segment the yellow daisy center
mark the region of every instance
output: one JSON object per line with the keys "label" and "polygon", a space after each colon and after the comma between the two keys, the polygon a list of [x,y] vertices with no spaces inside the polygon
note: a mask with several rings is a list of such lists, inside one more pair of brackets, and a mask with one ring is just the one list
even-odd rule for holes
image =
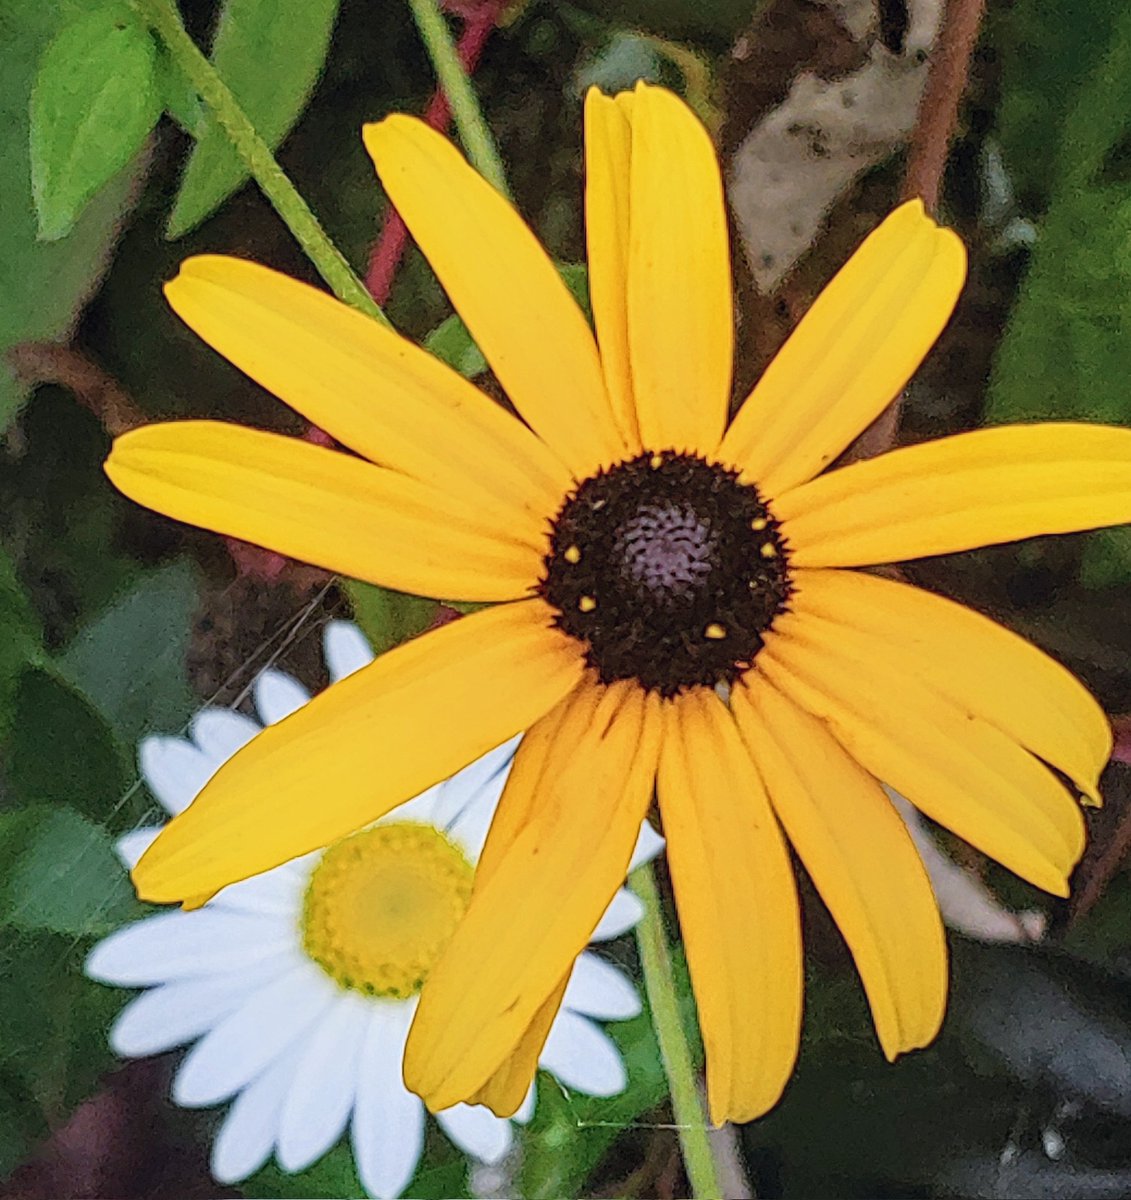
{"label": "yellow daisy center", "polygon": [[474,869],[464,853],[435,826],[399,821],[363,831],[330,846],[312,874],[306,891],[302,920],[303,943],[306,953],[343,987],[374,996],[405,999],[418,992],[451,937],[470,900]]}

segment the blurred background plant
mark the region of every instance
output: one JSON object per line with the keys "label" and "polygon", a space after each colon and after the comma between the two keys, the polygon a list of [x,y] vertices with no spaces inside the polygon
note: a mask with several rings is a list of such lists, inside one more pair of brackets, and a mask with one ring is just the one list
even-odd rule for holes
{"label": "blurred background plant", "polygon": [[[81,975],[92,942],[141,911],[111,850],[152,809],[133,760],[142,733],[178,731],[205,701],[246,707],[251,681],[269,663],[322,687],[321,626],[351,611],[380,650],[445,617],[434,603],[347,583],[245,546],[173,525],[122,500],[99,469],[111,435],[155,417],[212,416],[317,436],[178,325],[159,293],[183,256],[205,250],[242,254],[312,281],[314,270],[141,12],[170,11],[163,0],[6,0],[0,15],[0,178],[5,199],[0,238],[0,1176],[8,1196],[214,1196],[204,1147],[216,1114],[175,1111],[166,1102],[170,1061],[119,1066],[106,1048],[106,1030],[122,998]],[[1115,0],[1015,0],[982,7],[967,0],[449,0],[446,12],[518,202],[582,295],[580,98],[591,83],[613,90],[644,76],[681,90],[717,135],[730,185],[739,304],[739,385],[752,380],[852,245],[907,191],[926,191],[971,247],[972,278],[951,327],[897,411],[864,437],[860,452],[986,423],[1051,416],[1131,422],[1131,12]],[[985,902],[954,942],[954,1001],[938,1046],[892,1066],[882,1063],[844,946],[811,891],[805,896],[811,996],[800,1073],[771,1117],[713,1145],[726,1195],[1121,1197],[1131,1192],[1131,880],[1122,867],[1131,839],[1127,767],[1112,765],[1070,903],[1051,903],[952,844],[962,876]],[[403,109],[446,127],[450,113],[413,16],[428,7],[358,0],[184,0],[183,20],[348,261],[396,325],[474,377],[485,367],[381,195],[359,140],[360,123]],[[475,1176],[432,1143],[410,1195],[688,1195],[653,1035],[644,1016],[611,1031],[628,1060],[630,1089],[616,1100],[582,1100],[545,1087],[538,1117],[501,1172]],[[1131,708],[1131,535],[1122,530],[923,561],[909,575],[1011,623],[1078,671],[1116,718]],[[229,1195],[356,1195],[345,1147],[298,1177],[269,1167]],[[1117,757],[1130,758],[1125,721],[1117,719]],[[615,953],[635,968],[636,947],[623,941]]]}

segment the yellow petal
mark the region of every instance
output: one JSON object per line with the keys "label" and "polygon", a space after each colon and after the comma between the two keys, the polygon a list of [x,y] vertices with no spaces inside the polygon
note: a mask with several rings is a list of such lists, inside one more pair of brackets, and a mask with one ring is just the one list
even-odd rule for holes
{"label": "yellow petal", "polygon": [[796,566],[860,566],[952,552],[1040,535],[1091,529],[1131,521],[1131,429],[1065,422],[989,428],[907,447],[840,469],[777,497],[773,507],[793,548],[792,560]]}
{"label": "yellow petal", "polygon": [[195,332],[248,375],[355,452],[449,492],[457,493],[476,506],[503,506],[516,526],[537,528],[556,511],[569,484],[569,472],[529,430],[452,369],[390,329],[316,289],[257,264],[234,258],[203,256],[187,260],[164,292],[174,310]]}
{"label": "yellow petal", "polygon": [[789,855],[761,781],[728,710],[712,692],[697,688],[665,706],[665,724],[658,779],[658,794],[670,870],[705,1049],[709,1108],[713,1123],[751,1121],[776,1104],[794,1067],[799,1041],[802,1000],[802,955],[798,901]]}
{"label": "yellow petal", "polygon": [[637,452],[641,446],[634,401],[628,346],[627,283],[629,243],[629,189],[631,150],[631,93],[625,93],[614,100],[591,86],[585,99],[585,201],[589,292],[607,391],[616,422],[630,451]]}
{"label": "yellow petal", "polygon": [[584,316],[536,238],[505,198],[480,177],[449,141],[417,119],[398,114],[364,128],[364,140],[387,194],[415,238],[518,412],[580,479],[623,456],[624,450],[605,391],[596,345]]}
{"label": "yellow petal", "polygon": [[826,721],[841,744],[864,768],[902,794],[926,815],[1033,884],[1058,895],[1067,895],[1067,878],[1083,850],[1084,826],[1079,807],[1047,768],[1011,738],[975,714],[968,712],[904,667],[895,650],[863,659],[841,640],[840,631],[797,611],[780,616],[757,659],[756,669],[798,705]]}
{"label": "yellow petal", "polygon": [[553,778],[553,772],[560,768],[558,747],[582,744],[586,730],[597,718],[598,708],[604,710],[610,702],[606,689],[597,682],[595,673],[590,670],[585,675],[580,686],[564,698],[527,732],[516,755],[505,789],[505,802],[501,802],[493,818],[485,844],[476,867],[475,888],[482,889],[532,818]]}
{"label": "yellow petal", "polygon": [[853,761],[824,724],[792,703],[756,672],[748,672],[746,684],[733,689],[731,703],[739,728],[765,781],[774,808],[790,840],[851,950],[867,993],[881,1046],[888,1058],[928,1044],[936,1036],[944,1014],[948,984],[946,939],[930,880],[905,824],[876,780]]}
{"label": "yellow petal", "polygon": [[628,276],[628,330],[632,373],[640,431],[645,447],[713,453],[722,437],[729,402],[733,351],[733,320],[728,233],[720,170],[709,135],[687,105],[666,89],[639,84],[632,107],[631,206]]}
{"label": "yellow petal", "polygon": [[[541,794],[524,827],[483,883],[478,880],[470,906],[441,960],[425,984],[406,1052],[404,1071],[406,1084],[435,1112],[481,1093],[527,1032],[585,944],[626,873],[635,841],[651,797],[659,739],[659,703],[630,682],[611,685],[578,739],[557,738],[550,746],[535,744],[536,752],[549,752]],[[517,754],[522,758],[529,742],[525,738]],[[504,792],[499,811],[509,802]]]}
{"label": "yellow petal", "polygon": [[913,200],[899,207],[869,236],[818,297],[740,409],[723,442],[720,455],[771,496],[813,477],[834,460],[894,399],[923,360],[949,319],[965,279],[966,257],[962,243],[952,231],[939,228],[924,211],[921,201]]}
{"label": "yellow petal", "polygon": [[1091,800],[1099,802],[1098,779],[1110,756],[1113,733],[1101,707],[1071,672],[1024,639],[969,608],[906,584],[850,571],[802,570],[795,573],[796,603],[807,614],[835,626],[838,640],[862,660],[881,654],[958,705],[986,721],[1073,780]]}
{"label": "yellow petal", "polygon": [[535,533],[523,542],[500,515],[474,509],[419,481],[353,457],[291,438],[220,422],[188,421],[146,426],[117,438],[104,468],[114,485],[131,499],[170,517],[250,542],[304,562],[406,592],[445,599],[502,600],[526,597],[540,576],[543,550]]}
{"label": "yellow petal", "polygon": [[552,1025],[559,1011],[569,979],[568,973],[542,1006],[512,1053],[490,1079],[468,1101],[483,1104],[500,1117],[511,1117],[518,1109],[527,1095]]}
{"label": "yellow petal", "polygon": [[[536,723],[525,736],[507,782],[505,803],[501,803],[493,819],[485,845],[476,868],[475,890],[481,890],[510,852],[512,846],[529,823],[552,778],[548,771],[561,768],[553,752],[554,745],[573,746],[581,742],[585,729],[592,724],[605,696],[605,689],[597,685],[590,671],[583,683]],[[500,1117],[512,1116],[524,1098],[537,1068],[537,1063],[568,982],[568,973],[537,1013],[519,1042],[494,1075],[468,1101],[483,1103]]]}
{"label": "yellow petal", "polygon": [[404,644],[333,686],[282,722],[268,727],[218,771],[194,802],[168,824],[134,870],[134,882],[142,899],[168,902],[206,894],[325,845],[374,820],[532,724],[577,684],[584,668],[574,642],[551,627],[552,614],[539,599],[479,611]]}

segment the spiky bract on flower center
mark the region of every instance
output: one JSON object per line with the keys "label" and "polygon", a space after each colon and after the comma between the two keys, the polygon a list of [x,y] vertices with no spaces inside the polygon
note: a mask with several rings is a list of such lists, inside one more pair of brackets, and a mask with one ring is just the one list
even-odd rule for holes
{"label": "spiky bract on flower center", "polygon": [[585,645],[588,663],[605,683],[634,678],[645,688],[670,697],[689,687],[730,683],[751,665],[774,618],[784,609],[790,593],[788,550],[773,516],[755,486],[739,482],[737,472],[692,454],[650,451],[602,471],[578,485],[555,517],[540,592],[557,611],[556,625]]}
{"label": "spiky bract on flower center", "polygon": [[374,996],[405,999],[418,992],[451,937],[470,900],[474,870],[464,853],[434,826],[405,821],[381,825],[348,837],[328,849],[310,877],[301,918],[304,951],[342,986]]}

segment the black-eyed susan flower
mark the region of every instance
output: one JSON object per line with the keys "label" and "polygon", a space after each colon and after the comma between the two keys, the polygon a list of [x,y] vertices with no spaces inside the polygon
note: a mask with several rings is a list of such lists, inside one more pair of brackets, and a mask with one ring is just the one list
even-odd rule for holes
{"label": "black-eyed susan flower", "polygon": [[443,137],[399,115],[364,130],[381,180],[513,402],[515,417],[410,342],[317,292],[250,263],[212,257],[189,260],[167,291],[172,306],[203,338],[357,456],[220,423],[188,422],[138,429],[117,441],[106,469],[122,491],[156,510],[390,588],[493,606],[402,646],[333,688],[236,756],[148,851],[133,873],[141,895],[156,901],[191,900],[347,834],[521,730],[528,730],[493,824],[468,912],[424,989],[406,1056],[406,1081],[434,1108],[477,1097],[505,1114],[520,1104],[570,968],[622,878],[655,790],[703,1034],[712,1118],[751,1119],[775,1103],[795,1062],[801,1009],[801,945],[790,841],[846,937],[889,1057],[932,1040],[945,1007],[945,942],[928,878],[879,780],[1029,882],[1062,895],[1085,836],[1075,788],[1094,798],[1110,735],[1100,708],[1063,668],[1006,630],[951,602],[855,568],[1131,520],[1131,430],[1049,423],[965,433],[822,473],[898,393],[948,321],[966,270],[962,243],[911,202],[893,212],[833,279],[730,422],[732,302],[722,184],[709,137],[669,91],[643,86],[614,100],[591,93],[586,106],[586,203],[594,334],[528,227]]}
{"label": "black-eyed susan flower", "polygon": [[[110,1044],[122,1056],[139,1057],[190,1046],[172,1081],[172,1098],[187,1108],[230,1102],[212,1149],[212,1172],[222,1184],[243,1180],[274,1154],[284,1171],[310,1168],[348,1132],[361,1183],[370,1197],[396,1197],[405,1191],[422,1157],[426,1124],[421,1102],[402,1082],[402,1058],[421,983],[468,903],[477,861],[515,753],[513,739],[367,828],[331,846],[226,888],[196,912],[158,914],[130,924],[98,942],[87,959],[87,974],[105,983],[145,989],[122,1010],[110,1030]],[[642,1006],[633,985],[615,966],[587,951],[576,960],[565,999],[540,1057],[540,1066],[571,1090],[606,1097],[623,1091],[628,1079],[621,1054],[596,1021],[636,1017]],[[206,707],[191,722],[189,738],[146,736],[138,753],[142,777],[171,817],[188,809],[211,775],[262,731],[259,723],[240,713]],[[481,1162],[498,1162],[512,1145],[512,1124],[480,1106],[458,1104],[437,1114],[438,1125],[459,1149]],[[311,699],[294,678],[269,669],[255,681],[255,707],[264,725],[277,723]],[[374,656],[356,626],[334,621],[326,629],[326,659],[332,681],[365,667]],[[593,936],[596,941],[622,934],[640,917],[639,902],[624,889],[617,892]],[[161,832],[151,825],[120,838],[117,852],[130,867]],[[641,861],[655,854],[662,840],[645,824],[635,854]],[[526,1122],[536,1107],[532,1085],[517,1115]]]}

